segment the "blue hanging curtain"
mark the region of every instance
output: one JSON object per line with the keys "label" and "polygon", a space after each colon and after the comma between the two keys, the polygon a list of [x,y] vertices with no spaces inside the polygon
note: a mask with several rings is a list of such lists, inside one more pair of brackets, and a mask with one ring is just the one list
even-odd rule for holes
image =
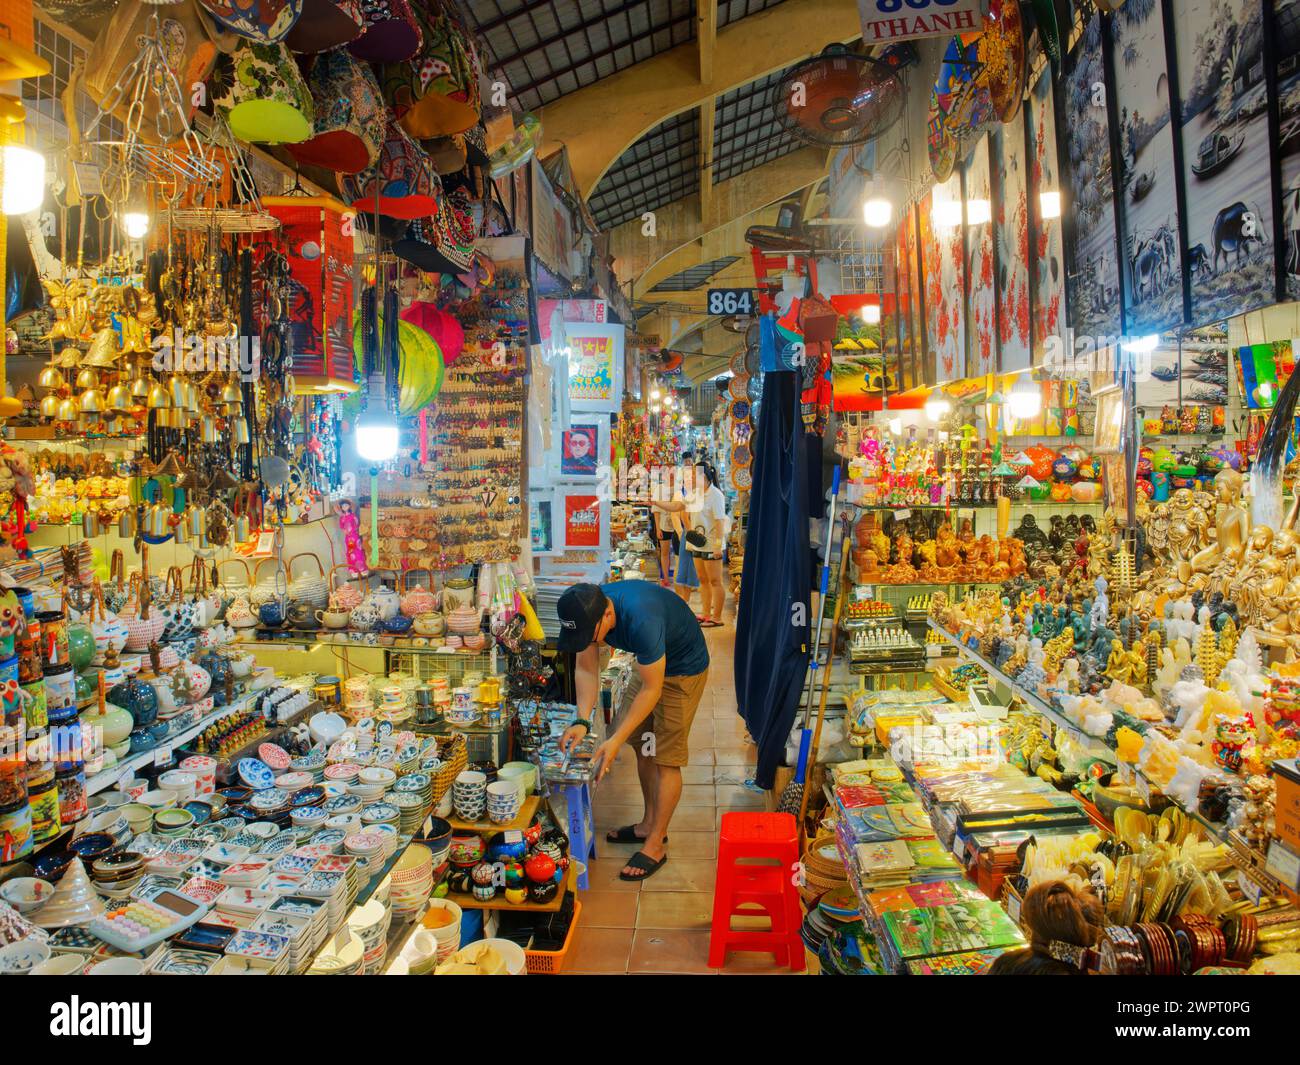
{"label": "blue hanging curtain", "polygon": [[806,436],[800,415],[800,376],[795,372],[765,373],[763,402],[754,441],[753,478],[737,619],[734,664],[738,708],[758,746],[756,781],[762,788],[772,788],[799,702],[808,660],[810,570]]}

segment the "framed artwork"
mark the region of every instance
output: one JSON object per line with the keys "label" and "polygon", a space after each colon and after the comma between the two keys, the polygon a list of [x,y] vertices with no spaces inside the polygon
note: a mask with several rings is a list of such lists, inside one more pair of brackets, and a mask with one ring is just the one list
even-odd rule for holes
{"label": "framed artwork", "polygon": [[566,322],[569,365],[569,400],[571,411],[617,413],[622,402],[625,329],[622,325]]}
{"label": "framed artwork", "polygon": [[989,137],[979,137],[963,166],[964,209],[963,214],[968,299],[967,316],[967,376],[982,376],[997,372],[999,363],[997,291],[995,283],[993,213],[989,150]]}
{"label": "framed artwork", "polygon": [[1121,453],[1123,449],[1125,420],[1124,393],[1121,385],[1116,384],[1097,389],[1093,393],[1096,411],[1094,432],[1093,453],[1097,455],[1112,455]]}
{"label": "framed artwork", "polygon": [[997,292],[997,330],[1000,347],[1000,371],[1005,372],[1024,370],[1031,366],[1028,186],[1026,167],[1026,149],[1022,123],[1000,125],[990,133],[990,164],[993,181],[994,274]]}
{"label": "framed artwork", "polygon": [[561,487],[556,492],[560,501],[564,549],[608,550],[609,545],[609,499],[582,489],[572,489]]}
{"label": "framed artwork", "polygon": [[1101,15],[1093,15],[1066,61],[1060,124],[1065,134],[1068,214],[1072,221],[1069,257],[1070,322],[1077,334],[1092,338],[1097,348],[1116,342],[1122,331],[1120,280],[1111,169],[1113,165],[1105,81]]}
{"label": "framed artwork", "polygon": [[1184,319],[1182,262],[1179,247],[1179,180],[1171,115],[1170,84],[1166,59],[1166,25],[1160,0],[1149,0],[1118,9],[1109,23],[1109,45],[1118,119],[1122,196],[1120,214],[1123,231],[1123,271],[1126,332],[1131,336],[1143,337],[1180,327]]}
{"label": "framed artwork", "polygon": [[556,479],[567,481],[597,481],[601,467],[610,465],[610,416],[578,413],[571,415],[570,424],[554,433],[555,449],[552,467]]}
{"label": "framed artwork", "polygon": [[549,556],[559,553],[563,546],[557,542],[559,527],[555,510],[555,492],[551,487],[539,488],[530,487],[528,495],[529,511],[529,529],[531,552],[534,556]]}
{"label": "framed artwork", "polygon": [[1184,169],[1186,262],[1190,295],[1190,325],[1197,326],[1218,322],[1276,301],[1272,160],[1270,144],[1267,80],[1264,67],[1264,4],[1259,0],[1177,0],[1175,24],[1178,116]]}
{"label": "framed artwork", "polygon": [[965,376],[965,262],[963,242],[961,175],[955,172],[946,182],[936,184],[923,202],[920,227],[925,301],[927,345],[934,358],[935,383],[946,383]]}
{"label": "framed artwork", "polygon": [[1285,265],[1285,300],[1300,301],[1300,149],[1296,136],[1300,129],[1300,66],[1293,48],[1300,32],[1300,0],[1272,0],[1273,38],[1278,41],[1276,78],[1279,103],[1279,127],[1282,132],[1280,174],[1284,239],[1283,258]]}
{"label": "framed artwork", "polygon": [[1026,110],[1030,156],[1029,187],[1030,246],[1031,306],[1031,340],[1034,365],[1042,365],[1054,346],[1064,355],[1062,332],[1065,321],[1066,296],[1064,282],[1063,226],[1061,217],[1063,196],[1056,134],[1053,84],[1050,69],[1045,69],[1033,87]]}
{"label": "framed artwork", "polygon": [[901,214],[899,230],[899,265],[900,291],[906,295],[900,309],[900,335],[906,330],[907,341],[904,353],[908,360],[905,378],[900,384],[905,389],[915,388],[926,381],[924,331],[919,266],[919,248],[917,228],[917,208],[910,203]]}

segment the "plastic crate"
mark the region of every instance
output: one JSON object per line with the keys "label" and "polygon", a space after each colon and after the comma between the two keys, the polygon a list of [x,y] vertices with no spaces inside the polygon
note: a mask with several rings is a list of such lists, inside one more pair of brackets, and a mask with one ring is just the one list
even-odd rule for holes
{"label": "plastic crate", "polygon": [[525,950],[527,974],[552,975],[562,972],[567,954],[574,943],[582,909],[582,904],[575,895],[573,915],[563,947],[556,952]]}

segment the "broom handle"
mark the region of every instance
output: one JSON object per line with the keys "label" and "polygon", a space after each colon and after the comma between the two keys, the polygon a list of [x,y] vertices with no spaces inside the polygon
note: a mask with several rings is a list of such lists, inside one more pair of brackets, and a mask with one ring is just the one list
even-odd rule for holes
{"label": "broom handle", "polygon": [[834,467],[827,531],[827,539],[823,554],[817,622],[805,687],[805,710],[798,765],[802,768],[807,752],[808,738],[806,734],[811,721],[813,697],[824,618],[824,602],[828,591],[830,563],[833,547],[837,503],[841,477],[841,468],[839,464]]}
{"label": "broom handle", "polygon": [[[825,672],[823,677],[815,728],[810,751],[805,768],[805,774],[810,765],[813,752],[817,751],[828,698],[829,682],[835,654],[838,631],[844,600],[844,586],[848,560],[847,539],[842,539],[841,559],[838,574],[836,602],[830,638],[829,654]],[[803,789],[798,824],[802,834],[809,798],[809,790],[806,785]]]}

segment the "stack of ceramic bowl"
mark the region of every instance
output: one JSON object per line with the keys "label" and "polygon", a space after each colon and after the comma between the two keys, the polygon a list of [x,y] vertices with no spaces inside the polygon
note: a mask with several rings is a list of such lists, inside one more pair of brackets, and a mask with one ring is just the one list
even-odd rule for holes
{"label": "stack of ceramic bowl", "polygon": [[387,935],[391,920],[391,910],[381,902],[372,898],[369,902],[351,912],[347,924],[350,931],[362,940],[364,965],[366,974],[376,974],[382,971],[387,955]]}
{"label": "stack of ceramic bowl", "polygon": [[[251,929],[240,929],[225,946],[224,952],[228,961],[248,960],[251,970],[268,975],[285,975],[291,971],[291,944],[287,936]],[[236,965],[221,970],[225,972],[240,971]]]}
{"label": "stack of ceramic bowl", "polygon": [[486,807],[489,819],[493,824],[502,825],[508,824],[514,820],[518,814],[521,806],[520,790],[516,781],[508,780],[499,780],[487,785],[486,792]]}
{"label": "stack of ceramic bowl", "polygon": [[364,830],[348,835],[343,842],[345,853],[355,856],[365,867],[369,875],[374,875],[384,863],[383,853],[385,844],[384,836],[377,832]]}
{"label": "stack of ceramic bowl", "polygon": [[308,971],[308,975],[361,975],[364,971],[364,949],[361,939],[345,928],[338,935],[331,937],[324,949],[314,958]]}
{"label": "stack of ceramic bowl", "polygon": [[289,915],[305,919],[308,923],[306,935],[302,948],[308,959],[318,951],[331,930],[327,922],[327,907],[323,900],[297,895],[286,895],[274,900],[265,910],[265,915]]}
{"label": "stack of ceramic bowl", "polygon": [[118,899],[127,898],[145,876],[145,859],[140,853],[123,851],[115,854],[101,856],[91,863],[91,877],[97,892],[109,898]]}
{"label": "stack of ceramic bowl", "polygon": [[347,912],[346,895],[347,891],[346,874],[341,872],[312,871],[302,882],[298,893],[307,897],[324,899],[327,906],[327,922],[331,928],[337,927]]}
{"label": "stack of ceramic bowl", "polygon": [[406,791],[394,791],[386,801],[399,809],[399,831],[407,836],[416,834],[427,812],[427,806],[424,799],[416,792]]}
{"label": "stack of ceramic bowl", "polygon": [[290,762],[290,770],[296,772],[309,772],[313,777],[314,782],[318,783],[322,780],[326,762],[325,753],[322,748],[314,747],[307,755],[292,758]]}
{"label": "stack of ceramic bowl", "polygon": [[422,928],[437,940],[437,959],[439,963],[450,957],[460,947],[462,910],[456,903],[446,899],[431,898],[428,903],[428,908],[420,923]]}
{"label": "stack of ceramic bowl", "polygon": [[349,784],[349,791],[369,803],[381,799],[396,780],[396,774],[390,769],[378,766],[370,766],[360,770],[356,782]]}
{"label": "stack of ceramic bowl", "polygon": [[291,793],[295,793],[316,784],[317,780],[315,774],[307,771],[293,770],[282,773],[275,778],[275,786]]}
{"label": "stack of ceramic bowl", "polygon": [[426,903],[433,886],[433,865],[430,850],[419,844],[411,844],[398,860],[390,873],[391,883],[389,898],[393,919],[402,922],[412,919]]}
{"label": "stack of ceramic bowl", "polygon": [[295,828],[314,831],[324,826],[329,816],[322,806],[307,805],[293,808],[291,815],[291,823]]}
{"label": "stack of ceramic bowl", "polygon": [[185,809],[163,809],[156,814],[154,820],[155,830],[158,834],[173,838],[185,836],[194,824],[194,815]]}
{"label": "stack of ceramic bowl", "polygon": [[351,785],[357,781],[361,767],[353,762],[341,761],[328,766],[324,771],[324,776],[327,781],[347,786]]}
{"label": "stack of ceramic bowl", "polygon": [[391,802],[382,801],[372,803],[364,807],[360,813],[363,826],[392,825],[395,829],[400,823],[400,809]]}
{"label": "stack of ceramic bowl", "polygon": [[269,909],[258,916],[252,924],[252,930],[285,937],[289,943],[288,970],[295,975],[305,971],[310,964],[313,951],[312,934],[312,918],[304,914],[288,912],[279,912]]}
{"label": "stack of ceramic bowl", "polygon": [[199,797],[210,795],[216,790],[216,772],[218,763],[216,759],[203,755],[192,755],[182,760],[178,766],[181,770],[193,775],[195,779],[195,795]]}
{"label": "stack of ceramic bowl", "polygon": [[471,770],[465,770],[456,777],[452,787],[454,809],[457,817],[464,821],[474,823],[482,820],[486,812],[487,778],[483,773]]}

